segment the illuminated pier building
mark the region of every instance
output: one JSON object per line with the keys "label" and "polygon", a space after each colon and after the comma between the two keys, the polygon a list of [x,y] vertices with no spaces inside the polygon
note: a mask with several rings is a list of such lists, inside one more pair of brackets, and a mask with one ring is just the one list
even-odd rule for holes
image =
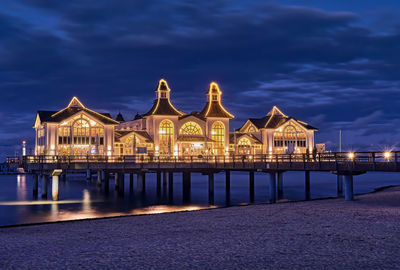
{"label": "illuminated pier building", "polygon": [[275,107],[264,117],[257,119],[252,118],[247,120],[239,130],[230,133],[229,120],[235,117],[225,109],[221,101],[222,92],[217,84],[212,81],[207,92],[205,106],[201,111],[188,114],[174,107],[170,99],[171,90],[165,80],[161,78],[155,91],[156,97],[153,105],[147,113],[135,116],[134,120],[126,122],[120,112],[114,121],[108,113],[99,113],[87,108],[74,96],[68,106],[60,111],[38,111],[34,127],[36,131],[36,138],[35,155],[42,155],[138,155],[163,156],[200,156],[231,155],[236,154],[245,155],[279,153],[305,153],[307,148],[312,151],[314,144],[314,133],[317,129],[303,122],[287,116]]}

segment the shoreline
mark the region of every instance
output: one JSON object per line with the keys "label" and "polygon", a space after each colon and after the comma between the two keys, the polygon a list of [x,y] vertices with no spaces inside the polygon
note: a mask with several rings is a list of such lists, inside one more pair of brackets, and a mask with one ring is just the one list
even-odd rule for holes
{"label": "shoreline", "polygon": [[189,269],[241,268],[252,269],[271,268],[275,269],[312,268],[396,268],[400,263],[398,243],[400,239],[400,185],[357,196],[355,201],[349,202],[341,198],[272,204],[257,204],[240,207],[217,208],[212,211],[193,211],[148,215],[94,219],[4,228],[0,230],[0,240],[5,248],[0,255],[0,268],[34,269],[53,268],[83,268],[92,269],[105,268],[124,269],[128,268]]}
{"label": "shoreline", "polygon": [[[63,223],[98,220],[119,218],[130,217],[169,214],[189,212],[193,212],[209,210],[222,209],[238,207],[245,207],[255,205],[274,205],[268,202],[260,202],[256,203],[242,203],[234,205],[224,206],[204,206],[204,208],[193,210],[179,210],[175,211],[158,213],[136,214],[119,215],[88,218],[67,220],[51,221],[18,224],[4,225],[0,225],[0,230],[7,228],[23,227],[43,225]],[[331,197],[318,198],[307,200],[291,200],[277,201],[276,205],[277,204],[297,203],[319,201],[339,199],[344,198],[342,194],[341,196]],[[356,197],[362,195],[372,194],[392,188],[400,187],[400,185],[389,185],[385,186],[376,188],[372,191],[363,193],[355,194]]]}

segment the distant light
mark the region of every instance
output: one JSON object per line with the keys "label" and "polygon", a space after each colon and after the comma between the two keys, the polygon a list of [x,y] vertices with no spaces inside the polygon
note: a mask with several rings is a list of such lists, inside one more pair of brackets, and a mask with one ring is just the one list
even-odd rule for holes
{"label": "distant light", "polygon": [[26,142],[25,139],[24,141],[23,139],[22,144],[24,144],[25,146]]}
{"label": "distant light", "polygon": [[384,156],[387,160],[388,159],[391,157],[391,153],[387,151],[388,152],[384,152]]}
{"label": "distant light", "polygon": [[348,158],[350,159],[354,159],[355,155],[353,152],[349,152],[351,153],[348,153]]}

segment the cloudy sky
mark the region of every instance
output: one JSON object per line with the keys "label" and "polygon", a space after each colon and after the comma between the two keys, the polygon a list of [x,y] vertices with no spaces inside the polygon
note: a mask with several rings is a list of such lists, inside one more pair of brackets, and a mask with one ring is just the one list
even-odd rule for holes
{"label": "cloudy sky", "polygon": [[121,111],[126,119],[131,119],[137,112],[144,113],[151,107],[157,82],[162,75],[167,80],[172,90],[172,101],[175,106],[187,112],[202,110],[205,102],[205,92],[210,81],[218,82],[223,92],[223,104],[236,117],[230,129],[240,127],[248,117],[263,117],[274,104],[285,113],[319,128],[316,138],[317,142],[326,143],[328,149],[337,150],[339,130],[343,130],[344,150],[380,150],[400,146],[400,2],[396,0],[375,1],[363,0],[330,1],[312,0],[258,1],[150,1],[146,0],[124,1],[105,1],[1,0],[0,15],[0,158],[14,154],[23,138],[27,139],[32,147],[34,135],[32,127],[37,110],[59,110],[67,105],[72,96],[77,95],[85,105],[95,110],[109,112],[114,116]]}

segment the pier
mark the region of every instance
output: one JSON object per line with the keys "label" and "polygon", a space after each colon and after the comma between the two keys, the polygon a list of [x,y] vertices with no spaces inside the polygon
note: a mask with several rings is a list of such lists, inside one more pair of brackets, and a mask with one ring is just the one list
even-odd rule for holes
{"label": "pier", "polygon": [[304,182],[306,198],[309,198],[312,176],[311,172],[325,172],[337,175],[337,188],[338,194],[344,193],[345,200],[353,201],[353,180],[355,176],[370,172],[400,172],[399,160],[400,152],[353,152],[351,153],[318,153],[314,155],[302,154],[286,154],[234,156],[157,156],[153,157],[146,155],[118,156],[37,156],[12,157],[6,159],[10,169],[23,168],[26,173],[33,174],[34,183],[33,188],[34,196],[37,195],[38,178],[42,179],[45,187],[43,197],[47,197],[47,185],[51,177],[52,199],[58,201],[59,187],[58,182],[60,177],[65,180],[66,174],[84,172],[89,179],[95,174],[97,175],[97,183],[100,187],[104,182],[104,189],[109,190],[109,178],[114,174],[115,188],[122,194],[124,190],[124,180],[125,174],[129,174],[130,189],[133,189],[133,180],[135,174],[137,179],[137,189],[144,192],[146,188],[146,173],[157,173],[157,193],[161,192],[161,184],[165,191],[168,183],[170,195],[173,191],[173,182],[174,174],[180,173],[182,177],[182,192],[184,201],[190,201],[191,173],[202,173],[208,181],[208,189],[209,203],[214,205],[214,174],[225,171],[226,181],[226,195],[230,196],[231,171],[244,171],[249,173],[249,187],[250,201],[254,201],[254,172],[264,172],[269,185],[269,203],[275,203],[284,190],[284,173],[288,171],[304,171]]}

